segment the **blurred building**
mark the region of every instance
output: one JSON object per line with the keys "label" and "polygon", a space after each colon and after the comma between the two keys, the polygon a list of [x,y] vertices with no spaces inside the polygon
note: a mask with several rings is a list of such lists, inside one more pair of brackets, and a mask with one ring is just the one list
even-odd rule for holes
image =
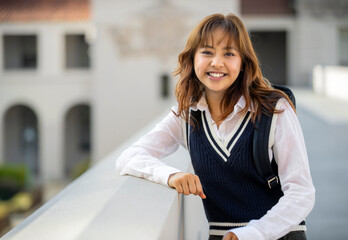
{"label": "blurred building", "polygon": [[77,162],[88,158],[90,154],[90,122],[91,100],[92,68],[89,38],[93,28],[91,21],[91,6],[88,0],[64,1],[42,0],[23,1],[17,0],[3,1],[0,4],[0,112],[1,118],[0,137],[0,161],[4,162],[25,163],[36,177],[51,178],[59,178],[69,174],[73,165]]}
{"label": "blurred building", "polygon": [[261,62],[264,75],[273,82],[295,86],[311,86],[312,68],[317,64],[332,65],[348,65],[348,1],[335,0],[220,0],[216,1],[202,0],[126,0],[0,0],[0,162],[25,162],[39,179],[63,179],[69,176],[77,165],[90,159],[94,162],[100,160],[175,101],[173,94],[175,82],[172,76],[178,54],[183,48],[190,30],[206,15],[217,12],[226,13],[232,12],[242,17],[250,33]]}
{"label": "blurred building", "polygon": [[241,12],[261,61],[261,65],[264,75],[273,82],[295,86],[311,86],[312,82],[312,70],[315,65],[348,65],[348,0],[264,0],[260,1],[254,0],[243,0],[241,3]]}

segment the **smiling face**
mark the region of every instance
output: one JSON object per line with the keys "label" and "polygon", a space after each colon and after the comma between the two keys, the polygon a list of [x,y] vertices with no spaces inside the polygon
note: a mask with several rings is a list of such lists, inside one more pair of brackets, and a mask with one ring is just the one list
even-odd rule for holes
{"label": "smiling face", "polygon": [[201,46],[198,47],[194,56],[194,70],[196,75],[200,82],[204,85],[207,98],[213,97],[215,98],[222,99],[226,91],[236,80],[241,70],[242,64],[242,60],[240,54],[233,44],[229,40],[225,32],[221,28],[217,28],[212,33],[210,38]]}

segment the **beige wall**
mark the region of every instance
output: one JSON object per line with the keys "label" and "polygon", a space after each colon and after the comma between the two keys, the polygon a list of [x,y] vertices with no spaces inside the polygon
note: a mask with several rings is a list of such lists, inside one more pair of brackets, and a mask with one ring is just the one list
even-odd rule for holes
{"label": "beige wall", "polygon": [[161,74],[166,73],[170,75],[176,66],[177,56],[184,47],[187,36],[194,26],[204,17],[209,14],[219,12],[226,13],[230,12],[239,13],[238,1],[229,1],[225,0],[215,1],[202,0],[184,1],[132,1],[131,5],[128,1],[119,1],[97,0],[92,3],[96,9],[93,21],[97,28],[97,32],[93,50],[95,74],[92,90],[94,111],[93,132],[94,160],[101,159],[126,139],[136,132],[157,115],[165,109],[169,111],[169,107],[174,103],[173,89],[176,81],[172,79],[171,99],[161,99],[159,84]]}

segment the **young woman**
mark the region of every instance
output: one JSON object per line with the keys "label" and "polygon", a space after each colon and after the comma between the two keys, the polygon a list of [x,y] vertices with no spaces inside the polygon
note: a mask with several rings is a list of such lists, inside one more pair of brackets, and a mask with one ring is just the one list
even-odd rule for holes
{"label": "young woman", "polygon": [[[267,80],[263,78],[257,59],[247,32],[241,20],[235,15],[214,14],[204,18],[191,33],[184,50],[179,56],[179,63],[175,73],[179,78],[176,88],[177,107],[173,107],[171,112],[149,133],[124,152],[115,163],[121,174],[129,174],[167,185],[186,195],[191,194],[199,195],[202,199],[208,221],[210,225],[210,239],[250,239],[279,239],[286,235],[286,239],[306,239],[304,220],[313,207],[315,197],[303,135],[292,103],[285,94],[272,88]],[[273,114],[272,128],[268,155],[274,156],[277,166],[281,187],[270,190],[266,182],[257,172],[253,162],[252,149],[252,140],[255,120],[262,114]],[[186,147],[190,154],[195,174],[185,173],[164,164],[160,159],[174,152],[180,145]]]}

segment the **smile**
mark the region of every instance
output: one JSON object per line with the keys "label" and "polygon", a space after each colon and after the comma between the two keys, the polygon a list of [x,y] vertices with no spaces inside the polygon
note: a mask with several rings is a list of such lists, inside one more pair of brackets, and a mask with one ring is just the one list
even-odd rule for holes
{"label": "smile", "polygon": [[227,74],[222,73],[210,72],[209,72],[207,74],[212,77],[217,78],[223,77]]}

